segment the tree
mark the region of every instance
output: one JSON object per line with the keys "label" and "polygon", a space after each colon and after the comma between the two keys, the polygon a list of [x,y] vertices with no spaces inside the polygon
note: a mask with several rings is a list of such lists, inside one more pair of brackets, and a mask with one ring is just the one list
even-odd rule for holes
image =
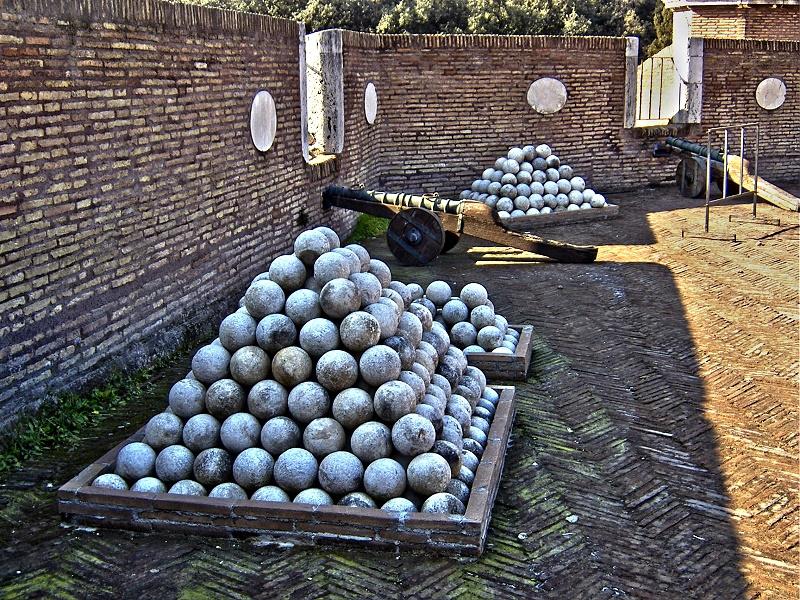
{"label": "tree", "polygon": [[469,33],[523,35],[558,34],[563,27],[563,18],[562,11],[553,5],[552,0],[468,0],[469,12],[468,27]]}
{"label": "tree", "polygon": [[654,39],[646,48],[647,55],[652,56],[672,43],[672,11],[666,8],[660,0],[658,2],[654,10],[653,18],[654,30]]}
{"label": "tree", "polygon": [[381,33],[463,33],[467,31],[468,13],[467,0],[403,0],[388,10],[382,17],[376,30]]}
{"label": "tree", "polygon": [[374,32],[387,6],[392,4],[391,0],[310,0],[303,10],[298,15],[299,19],[305,22],[308,31],[315,31],[328,28],[345,28],[359,31]]}

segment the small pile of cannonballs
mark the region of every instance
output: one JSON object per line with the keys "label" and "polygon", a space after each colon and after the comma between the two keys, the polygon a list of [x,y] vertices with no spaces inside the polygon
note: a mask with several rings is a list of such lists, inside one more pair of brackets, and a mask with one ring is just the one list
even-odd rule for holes
{"label": "small pile of cannonballs", "polygon": [[505,219],[573,210],[600,208],[608,206],[604,196],[587,187],[585,180],[574,174],[572,167],[562,162],[547,144],[531,145],[511,148],[505,157],[499,157],[494,166],[483,171],[481,179],[475,180],[470,188],[461,192],[460,198],[483,202],[494,210],[500,219]]}
{"label": "small pile of cannonballs", "polygon": [[[446,292],[442,315],[449,324],[450,291],[436,282],[428,287],[427,298],[422,286],[392,280],[390,268],[358,245],[341,246],[337,234],[329,228],[320,227],[302,232],[294,242],[294,252],[274,259],[266,272],[256,276],[241,300],[239,309],[222,320],[218,338],[194,353],[191,371],[170,389],[167,409],[147,422],[143,441],[129,443],[119,450],[114,471],[95,478],[93,486],[144,492],[374,508],[390,511],[463,514],[499,398],[480,370],[472,366],[437,316],[440,294]],[[466,286],[461,294],[473,311],[485,296],[485,289],[473,300]]]}

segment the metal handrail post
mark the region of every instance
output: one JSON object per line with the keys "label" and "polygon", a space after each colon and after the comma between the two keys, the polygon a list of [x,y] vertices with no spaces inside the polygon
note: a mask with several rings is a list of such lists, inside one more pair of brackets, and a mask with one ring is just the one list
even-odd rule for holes
{"label": "metal handrail post", "polygon": [[727,192],[728,172],[727,168],[728,164],[728,152],[729,140],[728,129],[724,129],[724,139],[723,162],[723,190],[722,188],[723,199],[727,197]]}
{"label": "metal handrail post", "polygon": [[710,198],[711,170],[711,131],[709,129],[708,134],[706,162],[706,185],[705,222],[704,231],[708,234],[709,228]]}
{"label": "metal handrail post", "polygon": [[756,143],[754,157],[754,174],[755,180],[754,184],[753,201],[753,216],[756,217],[756,210],[758,194],[758,160],[759,156],[760,134],[760,125],[755,123],[756,133]]}
{"label": "metal handrail post", "polygon": [[743,169],[745,146],[745,128],[741,126],[740,131],[740,161],[741,159],[740,168],[739,188],[738,192],[739,194],[743,193],[743,177],[744,167]]}

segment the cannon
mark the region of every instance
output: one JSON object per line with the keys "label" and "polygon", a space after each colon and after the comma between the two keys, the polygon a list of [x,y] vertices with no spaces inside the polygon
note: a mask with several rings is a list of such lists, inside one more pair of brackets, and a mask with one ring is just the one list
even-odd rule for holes
{"label": "cannon", "polygon": [[560,262],[573,263],[588,263],[596,260],[597,248],[593,246],[580,246],[558,241],[544,239],[535,235],[517,233],[509,230],[496,220],[491,208],[480,202],[465,200],[456,200],[428,194],[420,195],[379,191],[360,190],[337,186],[329,186],[323,192],[323,208],[339,207],[390,219],[387,235],[387,245],[401,264],[420,266],[427,264],[439,255],[453,248],[464,234],[545,256]]}

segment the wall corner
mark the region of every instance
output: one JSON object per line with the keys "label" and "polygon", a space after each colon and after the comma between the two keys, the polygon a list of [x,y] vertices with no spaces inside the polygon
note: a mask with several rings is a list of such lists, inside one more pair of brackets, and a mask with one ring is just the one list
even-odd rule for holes
{"label": "wall corner", "polygon": [[636,105],[637,87],[636,78],[638,62],[639,48],[639,37],[625,37],[626,44],[625,49],[625,92],[624,115],[624,128],[629,129],[634,127],[636,118]]}

